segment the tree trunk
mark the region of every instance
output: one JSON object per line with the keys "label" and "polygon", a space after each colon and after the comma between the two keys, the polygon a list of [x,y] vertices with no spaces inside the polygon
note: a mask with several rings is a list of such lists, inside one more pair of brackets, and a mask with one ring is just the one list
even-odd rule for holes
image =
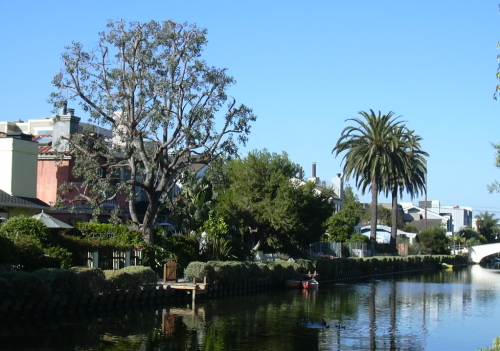
{"label": "tree trunk", "polygon": [[395,254],[396,250],[397,228],[398,203],[398,187],[394,186],[392,190],[392,203],[391,224],[391,230],[390,247],[391,249]]}
{"label": "tree trunk", "polygon": [[370,246],[371,254],[373,255],[375,254],[376,234],[377,230],[378,204],[378,185],[376,180],[372,180],[371,187],[372,196],[371,205],[371,225],[370,242]]}
{"label": "tree trunk", "polygon": [[154,226],[156,222],[156,218],[159,210],[159,202],[156,194],[148,194],[148,205],[141,225],[141,229],[144,237],[145,242],[149,244],[154,244]]}

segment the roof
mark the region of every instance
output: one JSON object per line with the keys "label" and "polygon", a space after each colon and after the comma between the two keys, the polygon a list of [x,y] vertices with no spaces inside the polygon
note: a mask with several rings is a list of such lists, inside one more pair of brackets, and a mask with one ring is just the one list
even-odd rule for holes
{"label": "roof", "polygon": [[73,228],[72,226],[61,221],[47,214],[42,210],[42,212],[32,216],[32,218],[36,219],[42,222],[47,228],[60,229],[69,229]]}
{"label": "roof", "polygon": [[21,197],[13,196],[1,190],[0,191],[0,207],[17,208],[43,209],[47,208],[50,206],[38,199],[34,198]]}

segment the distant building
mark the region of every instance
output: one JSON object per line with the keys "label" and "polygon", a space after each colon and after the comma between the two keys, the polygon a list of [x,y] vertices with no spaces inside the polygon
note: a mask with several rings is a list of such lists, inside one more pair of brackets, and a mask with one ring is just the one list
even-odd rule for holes
{"label": "distant building", "polygon": [[[450,222],[449,228],[448,228],[450,232],[455,233],[465,228],[472,228],[473,224],[472,208],[457,205],[455,206],[442,206],[439,200],[433,200],[427,202],[427,206],[430,210],[443,216],[449,218]],[[425,206],[425,202],[420,202],[420,207]]]}
{"label": "distant building", "polygon": [[403,210],[405,214],[405,223],[415,227],[419,231],[431,228],[439,227],[444,229],[451,234],[452,230],[450,218],[448,216],[444,216],[429,209],[422,208],[411,203],[402,203]]}
{"label": "distant building", "polygon": [[[334,208],[334,213],[338,212],[342,209],[343,205],[344,193],[344,188],[343,179],[340,173],[335,177],[333,178],[331,187],[326,182],[321,180],[317,175],[317,166],[316,162],[312,162],[312,170],[311,177],[307,179],[308,182],[312,182],[316,184],[317,191],[321,191],[323,189],[329,188],[334,191],[334,196],[330,200]],[[304,182],[299,179],[295,178],[294,182],[301,181],[299,182]]]}

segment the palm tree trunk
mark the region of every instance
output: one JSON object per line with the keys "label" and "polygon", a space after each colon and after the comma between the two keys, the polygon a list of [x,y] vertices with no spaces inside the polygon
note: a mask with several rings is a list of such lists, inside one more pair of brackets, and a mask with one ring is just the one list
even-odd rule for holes
{"label": "palm tree trunk", "polygon": [[397,225],[398,203],[398,187],[394,186],[392,190],[392,203],[391,224],[391,230],[390,247],[393,252],[396,252],[396,247],[397,229]]}
{"label": "palm tree trunk", "polygon": [[378,184],[376,180],[372,179],[371,188],[372,195],[371,206],[371,225],[370,242],[370,246],[371,254],[373,255],[375,254],[376,234],[377,230],[378,202]]}

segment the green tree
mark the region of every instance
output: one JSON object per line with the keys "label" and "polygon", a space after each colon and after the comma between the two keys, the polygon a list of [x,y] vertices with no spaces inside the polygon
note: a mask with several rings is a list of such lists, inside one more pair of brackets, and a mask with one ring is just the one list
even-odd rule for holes
{"label": "green tree", "polygon": [[[489,192],[493,193],[494,192],[500,192],[500,182],[496,181],[495,180],[492,184],[488,185],[488,188]],[[492,146],[494,146],[496,153],[496,166],[497,168],[500,167],[500,144],[495,144]]]}
{"label": "green tree", "polygon": [[[81,43],[74,42],[62,56],[64,69],[54,77],[53,83],[57,90],[50,98],[55,106],[61,106],[67,99],[78,101],[83,109],[98,125],[113,129],[114,140],[103,140],[101,135],[93,137],[106,144],[107,148],[95,148],[88,142],[92,137],[91,132],[84,132],[82,136],[69,139],[69,153],[76,153],[80,161],[75,168],[93,165],[88,169],[127,176],[112,177],[115,182],[114,187],[109,187],[107,182],[95,182],[95,175],[82,178],[81,189],[94,187],[88,196],[102,196],[101,185],[106,197],[115,197],[111,189],[127,194],[131,221],[143,234],[147,242],[153,243],[153,230],[160,210],[164,205],[179,179],[194,163],[207,164],[221,155],[235,155],[239,144],[246,143],[251,123],[255,118],[250,109],[244,105],[237,105],[235,99],[228,97],[228,90],[235,81],[224,70],[210,66],[202,59],[202,53],[207,41],[207,33],[193,25],[180,24],[170,21],[141,23],[109,22],[106,31],[99,34],[99,42],[95,50],[86,51]],[[136,203],[138,193],[145,195],[145,210],[142,216],[137,212]],[[103,201],[91,202],[98,205]]]}
{"label": "green tree", "polygon": [[205,240],[205,248],[208,259],[224,260],[235,257],[231,255],[232,248],[231,247],[231,243],[229,239],[229,234],[230,234],[228,226],[222,217],[218,217],[210,216],[203,226],[204,232],[207,236],[201,240]]}
{"label": "green tree", "polygon": [[229,162],[227,166],[227,174],[228,184],[222,189],[216,189],[218,196],[216,212],[224,218],[235,235],[240,238],[241,250],[248,253],[251,248],[283,252],[295,255],[305,251],[311,242],[319,241],[324,232],[323,222],[331,215],[333,208],[330,202],[333,193],[326,189],[318,190],[314,183],[307,183],[295,177],[302,172],[300,166],[290,161],[286,154],[275,154],[264,151],[252,151],[246,158]]}
{"label": "green tree", "polygon": [[427,173],[426,158],[429,154],[422,150],[421,143],[422,138],[413,131],[405,127],[399,127],[394,129],[393,133],[396,140],[396,144],[393,152],[395,156],[391,158],[392,163],[386,179],[387,183],[385,187],[386,194],[390,193],[392,200],[391,229],[391,240],[390,244],[393,250],[396,251],[396,243],[398,223],[398,197],[405,191],[413,198],[426,191],[426,174]]}
{"label": "green tree", "polygon": [[498,235],[500,231],[499,229],[498,220],[494,214],[486,211],[487,212],[483,212],[476,216],[476,223],[478,230],[479,234],[485,237],[488,242],[492,242],[498,240]]}
{"label": "green tree", "polygon": [[421,253],[426,254],[449,254],[449,240],[446,234],[445,229],[436,227],[422,231],[417,235],[416,239],[420,246]]}
{"label": "green tree", "polygon": [[331,216],[327,221],[326,225],[327,229],[326,236],[329,241],[336,242],[344,242],[350,240],[355,231],[355,226],[359,224],[364,210],[350,187],[345,189],[344,198],[343,208],[337,213]]}
{"label": "green tree", "polygon": [[370,110],[369,112],[359,111],[360,118],[347,119],[352,125],[344,129],[332,152],[337,156],[343,153],[344,175],[347,179],[354,177],[357,187],[362,189],[363,194],[369,188],[372,196],[371,205],[371,233],[370,238],[372,251],[374,251],[376,239],[378,194],[386,183],[386,176],[391,173],[394,164],[401,162],[393,158],[400,156],[393,152],[398,144],[398,140],[394,136],[394,130],[402,124],[395,116],[393,112],[383,115]]}

